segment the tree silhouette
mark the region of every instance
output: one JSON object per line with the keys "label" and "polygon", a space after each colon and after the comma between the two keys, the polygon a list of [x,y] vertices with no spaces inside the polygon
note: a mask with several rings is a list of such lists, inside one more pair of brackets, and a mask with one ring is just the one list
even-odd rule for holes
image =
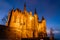
{"label": "tree silhouette", "polygon": [[6,15],[2,18],[2,22],[5,24],[7,22],[8,16]]}

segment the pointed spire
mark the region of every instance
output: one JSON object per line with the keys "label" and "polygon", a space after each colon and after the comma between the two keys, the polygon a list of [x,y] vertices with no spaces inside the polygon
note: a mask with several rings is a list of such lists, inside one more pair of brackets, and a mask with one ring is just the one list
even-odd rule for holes
{"label": "pointed spire", "polygon": [[42,16],[42,20],[45,20],[44,17],[45,16]]}
{"label": "pointed spire", "polygon": [[37,14],[36,9],[35,7],[35,13],[33,14]]}
{"label": "pointed spire", "polygon": [[26,9],[26,1],[24,4],[24,12]]}

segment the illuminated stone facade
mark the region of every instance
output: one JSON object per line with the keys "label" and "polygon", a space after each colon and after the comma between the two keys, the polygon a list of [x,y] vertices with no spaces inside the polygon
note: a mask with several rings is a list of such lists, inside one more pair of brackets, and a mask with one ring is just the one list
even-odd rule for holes
{"label": "illuminated stone facade", "polygon": [[29,38],[38,37],[42,32],[42,37],[46,37],[46,21],[43,16],[41,21],[39,21],[38,16],[35,8],[35,12],[33,17],[31,10],[30,12],[28,12],[26,10],[26,5],[24,5],[24,11],[22,11],[18,9],[14,10],[13,8],[11,12],[9,12],[7,24],[6,22],[6,26],[12,27],[11,28],[12,31],[13,29],[16,33],[18,37],[19,36],[21,38]]}

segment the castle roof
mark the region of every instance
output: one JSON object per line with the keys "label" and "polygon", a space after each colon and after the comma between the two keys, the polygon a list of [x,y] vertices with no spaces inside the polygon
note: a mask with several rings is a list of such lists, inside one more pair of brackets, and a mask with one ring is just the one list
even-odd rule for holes
{"label": "castle roof", "polygon": [[42,23],[42,21],[38,21],[38,23]]}
{"label": "castle roof", "polygon": [[20,12],[22,11],[17,8],[16,10],[19,12]]}

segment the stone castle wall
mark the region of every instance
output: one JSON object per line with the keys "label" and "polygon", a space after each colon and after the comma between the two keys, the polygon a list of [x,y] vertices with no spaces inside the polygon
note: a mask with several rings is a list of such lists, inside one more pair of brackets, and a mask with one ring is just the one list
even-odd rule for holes
{"label": "stone castle wall", "polygon": [[[16,31],[14,32],[18,35],[17,36],[24,38],[27,38],[38,37],[38,35],[40,32],[45,33],[46,33],[46,23],[45,19],[40,22],[39,23],[38,16],[35,12],[34,16],[33,17],[32,12],[23,11],[23,12],[18,9],[15,10],[13,10],[12,13],[10,24],[11,30]],[[8,20],[6,24],[6,26],[8,26],[8,22],[10,17],[9,18],[10,14],[9,12]]]}

